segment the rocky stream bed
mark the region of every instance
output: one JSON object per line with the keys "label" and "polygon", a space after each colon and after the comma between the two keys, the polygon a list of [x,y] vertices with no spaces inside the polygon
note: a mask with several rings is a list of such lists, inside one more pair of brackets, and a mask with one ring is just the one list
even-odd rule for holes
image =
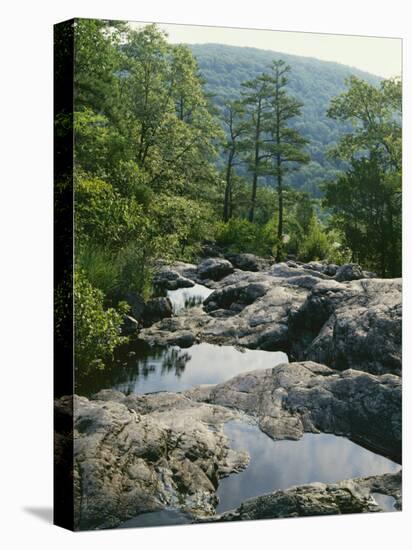
{"label": "rocky stream bed", "polygon": [[[87,386],[79,387],[74,398],[64,396],[55,402],[59,418],[65,419],[74,411],[74,453],[75,519],[76,529],[102,528],[399,510],[401,506],[401,279],[380,279],[352,264],[338,266],[319,263],[301,264],[290,262],[272,265],[269,261],[246,254],[224,258],[209,258],[197,265],[185,264],[163,265],[156,274],[155,283],[159,296],[144,306],[137,297],[128,301],[133,306],[126,327],[136,340],[124,351],[127,361]],[[61,445],[72,433],[66,422],[66,433],[58,434]]]}

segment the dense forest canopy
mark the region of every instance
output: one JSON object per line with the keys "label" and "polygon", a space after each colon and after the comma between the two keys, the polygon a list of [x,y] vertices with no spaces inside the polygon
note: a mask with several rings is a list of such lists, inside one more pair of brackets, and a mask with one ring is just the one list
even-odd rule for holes
{"label": "dense forest canopy", "polygon": [[[281,261],[290,256],[303,261],[322,260],[339,263],[355,261],[383,276],[398,276],[401,271],[401,85],[398,79],[382,81],[355,71],[347,81],[348,67],[262,51],[214,45],[188,47],[168,44],[167,36],[153,24],[132,31],[126,24],[92,20],[75,20],[75,94],[74,117],[75,145],[75,261],[76,367],[80,375],[102,367],[117,345],[125,340],[120,331],[132,295],[147,300],[153,293],[152,277],[159,261],[196,260],[207,243],[223,252],[250,252]],[[56,117],[56,132],[66,120]],[[321,189],[323,200],[314,199]]]}
{"label": "dense forest canopy", "polygon": [[[335,178],[339,169],[347,165],[341,161],[329,158],[327,152],[330,147],[338,142],[343,133],[350,130],[350,123],[332,119],[327,116],[327,109],[332,98],[343,92],[346,88],[345,80],[352,75],[374,85],[379,84],[381,78],[351,67],[331,62],[252,48],[238,47],[219,44],[197,44],[188,46],[196,58],[200,72],[205,83],[205,89],[211,96],[213,103],[218,107],[223,106],[227,101],[239,98],[243,82],[259,75],[276,59],[283,59],[292,68],[287,86],[291,94],[303,104],[301,116],[290,123],[309,141],[307,147],[310,157],[310,162],[298,172],[289,174],[285,181],[293,188],[309,192],[313,196],[318,198],[321,194],[320,183],[326,179]],[[268,177],[268,185],[273,184]]]}

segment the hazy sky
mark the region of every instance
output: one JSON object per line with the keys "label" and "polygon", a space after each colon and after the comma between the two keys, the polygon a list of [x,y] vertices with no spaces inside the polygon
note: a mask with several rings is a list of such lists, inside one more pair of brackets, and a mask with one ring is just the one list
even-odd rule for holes
{"label": "hazy sky", "polygon": [[[185,25],[167,24],[157,25],[168,33],[170,43],[218,43],[239,46],[246,46],[309,57],[314,57],[322,60],[333,61],[358,68],[365,71],[387,78],[401,75],[401,63],[402,41],[398,38],[384,38],[342,35],[274,31]],[[141,23],[133,23],[133,26],[141,26]]]}

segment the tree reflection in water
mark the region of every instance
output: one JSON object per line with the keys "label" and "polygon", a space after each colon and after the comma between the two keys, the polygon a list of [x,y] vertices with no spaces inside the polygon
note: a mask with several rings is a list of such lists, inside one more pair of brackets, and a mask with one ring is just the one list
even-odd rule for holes
{"label": "tree reflection in water", "polygon": [[165,352],[162,365],[162,375],[166,373],[173,372],[177,377],[181,377],[181,376],[185,369],[187,363],[191,358],[190,354],[186,351],[179,348],[170,348]]}
{"label": "tree reflection in water", "polygon": [[203,297],[201,296],[192,296],[185,299],[184,306],[186,308],[195,307],[203,303]]}
{"label": "tree reflection in water", "polygon": [[113,363],[102,371],[85,381],[76,380],[76,390],[78,394],[90,396],[102,389],[111,388],[129,394],[141,394],[162,391],[183,391],[201,384],[214,384],[222,382],[242,372],[264,368],[273,368],[276,364],[287,362],[288,358],[285,354],[278,352],[268,352],[260,350],[239,350],[232,346],[219,346],[206,343],[195,344],[189,349],[182,349],[177,346],[153,346],[141,341],[133,341],[119,350]]}

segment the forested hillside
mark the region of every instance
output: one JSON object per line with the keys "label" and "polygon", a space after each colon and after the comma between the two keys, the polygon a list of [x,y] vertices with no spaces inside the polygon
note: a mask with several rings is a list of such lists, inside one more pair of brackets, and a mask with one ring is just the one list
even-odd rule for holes
{"label": "forested hillside", "polygon": [[[239,97],[242,82],[253,78],[265,71],[274,59],[283,59],[291,68],[287,90],[303,104],[301,116],[291,121],[290,125],[298,130],[309,142],[307,146],[311,161],[297,172],[288,175],[286,182],[296,189],[307,191],[314,197],[320,197],[319,183],[327,179],[334,179],[337,175],[337,169],[344,166],[340,161],[327,158],[327,150],[338,142],[343,133],[350,131],[351,125],[346,122],[339,122],[327,116],[327,110],[331,99],[346,90],[345,79],[352,75],[356,76],[372,84],[378,84],[380,79],[375,76],[341,64],[258,49],[217,44],[188,45],[197,59],[201,75],[205,82],[205,89],[210,93],[214,104],[220,107],[229,100]],[[269,177],[267,179],[268,184],[274,184]]]}

